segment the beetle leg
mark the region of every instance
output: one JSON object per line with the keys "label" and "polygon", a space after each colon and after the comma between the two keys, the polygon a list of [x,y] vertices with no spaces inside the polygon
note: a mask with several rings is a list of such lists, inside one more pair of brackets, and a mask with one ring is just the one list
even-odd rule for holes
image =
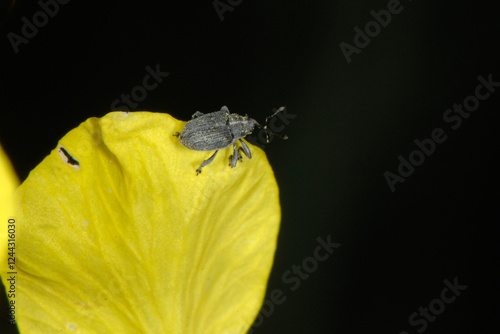
{"label": "beetle leg", "polygon": [[236,166],[238,158],[239,160],[240,158],[240,156],[236,147],[236,144],[233,144],[233,156],[232,154],[229,158],[230,161],[229,166],[233,168]]}
{"label": "beetle leg", "polygon": [[204,114],[199,111],[197,111],[192,115],[192,119],[193,119],[202,115]]}
{"label": "beetle leg", "polygon": [[221,109],[221,111],[225,111],[228,115],[230,113],[227,107],[228,106],[222,106]]}
{"label": "beetle leg", "polygon": [[239,153],[243,151],[243,150],[240,146],[238,149],[238,160],[241,162],[243,162],[243,159],[242,154]]}
{"label": "beetle leg", "polygon": [[216,150],[214,154],[208,159],[202,162],[202,163],[198,169],[197,168],[196,173],[197,175],[201,173],[201,168],[204,167],[209,164],[214,160],[216,155],[218,152],[218,150]]}
{"label": "beetle leg", "polygon": [[180,133],[178,132],[177,132],[173,134],[173,136],[180,137]]}
{"label": "beetle leg", "polygon": [[239,140],[242,146],[241,148],[240,146],[240,150],[244,150],[243,151],[248,158],[251,159],[252,157],[251,152],[249,148],[246,144],[241,138],[240,140]]}

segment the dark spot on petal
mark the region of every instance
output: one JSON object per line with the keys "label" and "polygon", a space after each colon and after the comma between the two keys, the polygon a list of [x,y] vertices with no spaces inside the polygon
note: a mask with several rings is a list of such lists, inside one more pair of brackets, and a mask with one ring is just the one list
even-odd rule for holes
{"label": "dark spot on petal", "polygon": [[61,157],[65,163],[73,167],[78,170],[80,169],[80,165],[78,161],[74,158],[73,157],[63,146],[59,146],[58,151]]}

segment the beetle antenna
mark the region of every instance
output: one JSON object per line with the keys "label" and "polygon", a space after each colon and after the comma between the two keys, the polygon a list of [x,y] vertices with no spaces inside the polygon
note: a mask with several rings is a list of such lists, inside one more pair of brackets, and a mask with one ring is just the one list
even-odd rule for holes
{"label": "beetle antenna", "polygon": [[286,135],[281,135],[273,132],[267,128],[267,124],[266,126],[263,126],[259,124],[256,125],[262,129],[263,129],[266,134],[266,142],[269,143],[269,139],[270,139],[269,135],[273,135],[279,137],[284,140],[287,140],[288,138],[288,136]]}
{"label": "beetle antenna", "polygon": [[269,120],[269,119],[273,118],[277,114],[282,111],[286,109],[286,106],[281,106],[280,108],[270,116],[266,117],[265,122],[265,124],[266,128]]}
{"label": "beetle antenna", "polygon": [[288,138],[288,136],[286,135],[281,135],[273,132],[268,129],[267,130],[267,125],[263,128],[266,133],[266,140],[268,144],[269,142],[269,135],[273,135],[279,137],[284,140],[287,140]]}
{"label": "beetle antenna", "polygon": [[270,139],[269,135],[273,135],[279,137],[284,140],[288,140],[288,136],[275,133],[268,129],[268,121],[275,116],[280,112],[284,110],[285,110],[286,106],[282,106],[275,112],[270,116],[266,117],[265,121],[265,125],[263,126],[257,123],[259,127],[263,129],[265,131],[266,135],[266,141],[268,144]]}

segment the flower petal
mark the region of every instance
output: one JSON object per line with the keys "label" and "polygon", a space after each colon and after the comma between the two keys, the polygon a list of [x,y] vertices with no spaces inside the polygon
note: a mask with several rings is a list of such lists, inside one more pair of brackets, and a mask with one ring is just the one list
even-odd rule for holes
{"label": "flower petal", "polygon": [[198,177],[194,170],[213,153],[188,150],[171,134],[181,131],[185,123],[164,114],[141,112],[130,113],[112,112],[101,119],[91,118],[62,138],[57,148],[36,167],[19,189],[18,194],[21,205],[18,215],[18,323],[21,331],[46,333],[60,331],[80,333],[108,332],[113,333],[244,333],[252,323],[262,302],[275,251],[280,218],[278,188],[271,168],[262,150],[252,146],[253,157],[232,169],[228,166],[230,150],[222,150],[213,162]]}
{"label": "flower petal", "polygon": [[[9,219],[14,217],[15,209],[14,192],[19,182],[17,177],[11,165],[9,160],[1,146],[0,147],[0,221],[2,227],[0,231],[0,244],[2,247],[7,247],[7,223]],[[0,273],[4,277],[7,270],[7,253],[6,248],[3,248],[0,252]]]}

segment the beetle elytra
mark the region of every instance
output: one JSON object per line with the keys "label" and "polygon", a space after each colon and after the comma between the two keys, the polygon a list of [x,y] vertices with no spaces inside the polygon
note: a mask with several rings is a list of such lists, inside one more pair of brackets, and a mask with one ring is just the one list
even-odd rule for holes
{"label": "beetle elytra", "polygon": [[[243,161],[241,151],[250,159],[252,158],[250,150],[246,143],[242,139],[253,131],[254,127],[257,126],[265,131],[267,144],[269,141],[269,135],[275,135],[283,139],[287,139],[287,136],[282,136],[272,132],[267,128],[269,119],[285,109],[285,106],[279,108],[273,115],[266,117],[264,126],[246,115],[242,116],[234,113],[230,113],[227,107],[223,106],[221,110],[205,114],[198,111],[193,115],[191,120],[186,123],[181,133],[178,132],[173,135],[179,137],[181,144],[189,149],[197,151],[216,151],[211,157],[201,163],[200,167],[196,171],[197,176],[201,171],[201,169],[211,163],[215,158],[219,150],[233,146],[233,153],[229,159],[229,167],[235,167],[238,160]],[[241,146],[238,150],[235,143],[240,140]]]}

